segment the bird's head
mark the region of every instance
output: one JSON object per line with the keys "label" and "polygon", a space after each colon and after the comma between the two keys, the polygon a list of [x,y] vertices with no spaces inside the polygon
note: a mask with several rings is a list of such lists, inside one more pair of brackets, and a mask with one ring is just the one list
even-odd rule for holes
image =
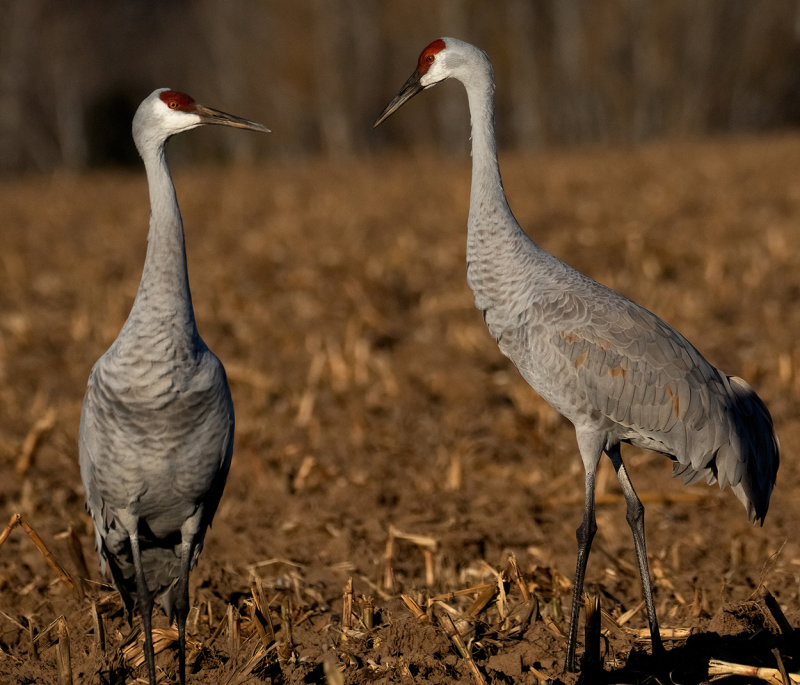
{"label": "bird's head", "polygon": [[419,56],[416,69],[408,79],[394,99],[390,102],[378,118],[374,125],[376,127],[418,93],[446,79],[453,77],[463,80],[469,77],[469,65],[477,56],[488,65],[488,59],[482,51],[470,44],[454,38],[439,38],[428,45]]}
{"label": "bird's head", "polygon": [[139,105],[133,120],[133,134],[138,150],[142,153],[142,145],[149,143],[162,143],[172,135],[204,125],[221,125],[268,133],[269,129],[263,125],[199,104],[189,95],[166,88],[162,88],[154,91]]}

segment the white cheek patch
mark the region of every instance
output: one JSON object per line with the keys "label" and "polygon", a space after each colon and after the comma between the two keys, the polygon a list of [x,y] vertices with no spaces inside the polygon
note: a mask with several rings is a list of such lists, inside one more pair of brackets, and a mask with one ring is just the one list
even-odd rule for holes
{"label": "white cheek patch", "polygon": [[435,75],[436,69],[431,69],[419,78],[419,83],[423,88],[427,88],[434,85],[442,80],[442,78]]}

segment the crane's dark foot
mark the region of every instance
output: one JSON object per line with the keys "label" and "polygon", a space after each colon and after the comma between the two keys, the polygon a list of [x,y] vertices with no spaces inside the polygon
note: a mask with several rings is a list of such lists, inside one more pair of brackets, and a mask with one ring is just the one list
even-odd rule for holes
{"label": "crane's dark foot", "polygon": [[[565,673],[576,673],[578,670],[576,666],[576,644],[577,640],[568,639],[567,648],[565,658],[565,660],[562,672]],[[571,636],[571,631],[570,632],[570,638]]]}
{"label": "crane's dark foot", "polygon": [[668,683],[673,681],[669,677],[670,666],[666,650],[659,636],[658,640],[653,640],[651,647],[652,671],[653,673],[663,679],[660,681]]}

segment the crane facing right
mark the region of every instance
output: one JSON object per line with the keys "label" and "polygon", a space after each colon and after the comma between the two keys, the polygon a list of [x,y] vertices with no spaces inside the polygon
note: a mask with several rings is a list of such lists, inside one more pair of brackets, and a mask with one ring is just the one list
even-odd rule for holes
{"label": "crane facing right", "polygon": [[455,38],[438,38],[420,53],[416,70],[375,122],[377,126],[419,92],[451,77],[461,82],[466,90],[471,118],[472,174],[467,237],[467,279],[474,293],[475,303],[503,354],[509,358],[532,388],[574,425],[585,472],[584,518],[577,530],[578,548],[564,670],[574,671],[579,609],[589,553],[595,532],[595,475],[603,452],[611,459],[627,504],[626,518],[632,531],[654,655],[663,654],[646,553],[644,511],[621,457],[620,444],[624,442],[664,454],[673,461],[673,474],[692,484],[702,478],[730,488],[746,509],[750,522],[764,521],[779,465],[779,444],[766,406],[743,379],[721,372],[708,362],[686,338],[651,312],[575,270],[534,243],[518,224],[506,200],[499,169],[494,128],[494,82],[491,61],[481,49]]}

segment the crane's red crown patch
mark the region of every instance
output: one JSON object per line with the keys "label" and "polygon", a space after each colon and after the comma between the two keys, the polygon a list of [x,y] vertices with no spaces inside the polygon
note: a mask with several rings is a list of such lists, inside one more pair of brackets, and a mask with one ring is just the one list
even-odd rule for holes
{"label": "crane's red crown patch", "polygon": [[196,107],[194,99],[190,95],[176,91],[168,90],[160,93],[160,99],[171,109],[188,112],[194,111]]}
{"label": "crane's red crown patch", "polygon": [[417,72],[421,75],[425,74],[434,61],[437,54],[446,47],[445,42],[441,39],[437,39],[427,46],[420,55],[418,62]]}

